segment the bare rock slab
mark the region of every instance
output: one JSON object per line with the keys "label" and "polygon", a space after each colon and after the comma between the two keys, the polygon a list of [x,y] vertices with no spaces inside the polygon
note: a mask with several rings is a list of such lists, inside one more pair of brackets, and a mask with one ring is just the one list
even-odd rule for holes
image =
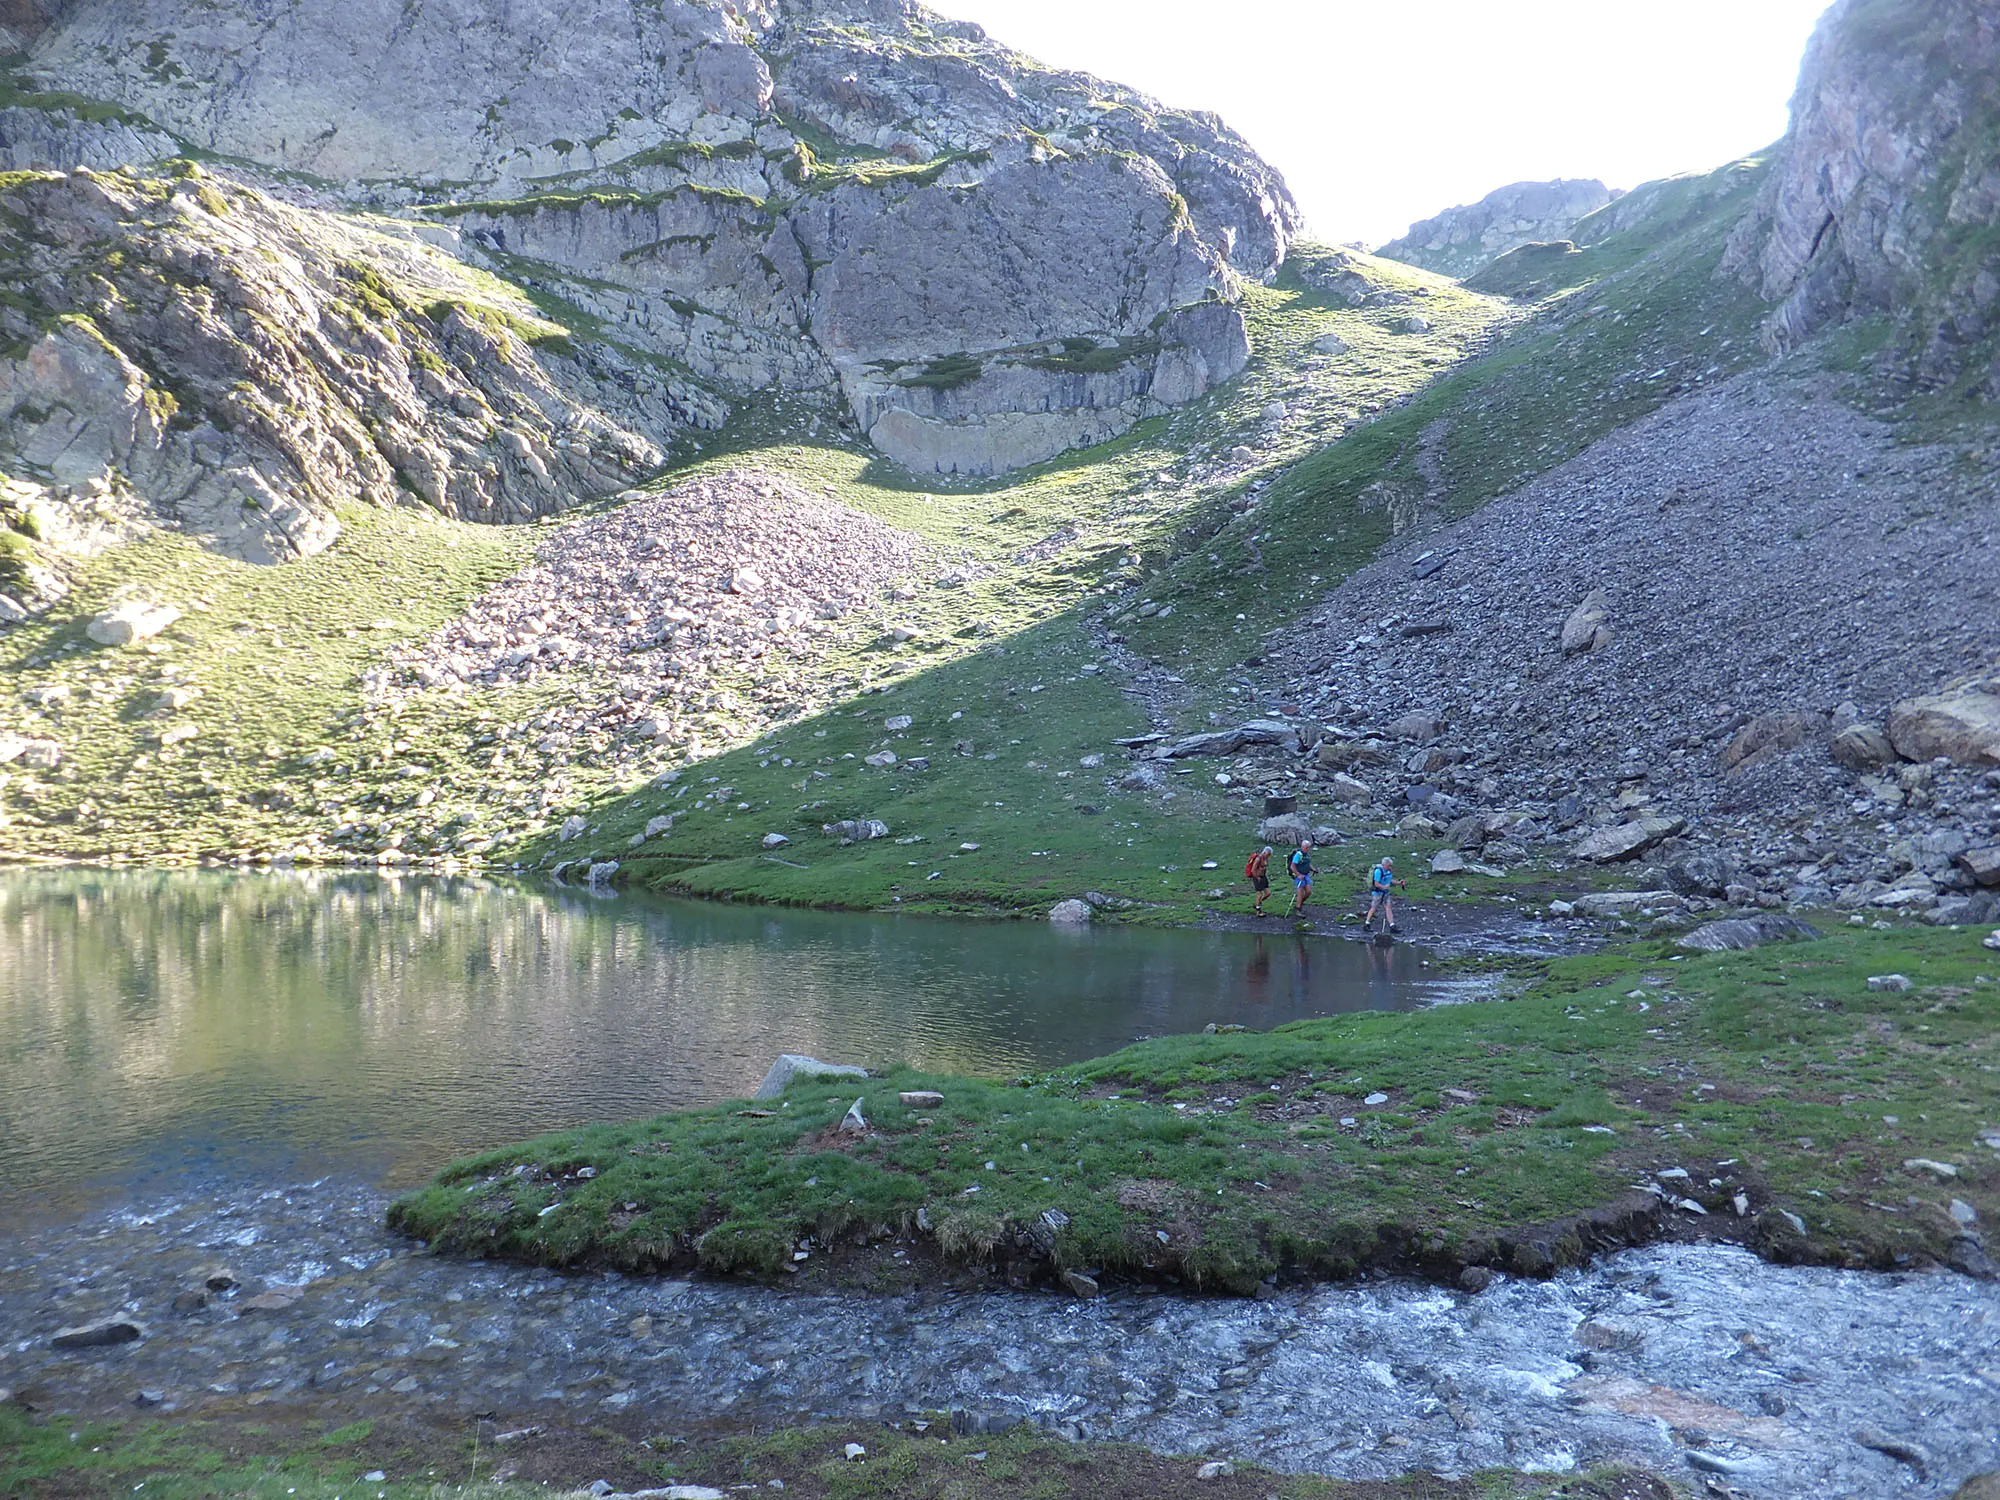
{"label": "bare rock slab", "polygon": [[1640,819],[1595,830],[1572,850],[1572,857],[1600,863],[1611,863],[1630,859],[1685,830],[1686,820],[1680,817],[1658,817]]}

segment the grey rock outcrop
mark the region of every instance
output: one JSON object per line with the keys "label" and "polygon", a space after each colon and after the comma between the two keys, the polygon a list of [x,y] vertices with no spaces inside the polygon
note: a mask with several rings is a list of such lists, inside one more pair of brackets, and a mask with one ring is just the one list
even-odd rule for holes
{"label": "grey rock outcrop", "polygon": [[184,166],[176,175],[28,174],[8,181],[0,227],[0,271],[24,292],[1,310],[0,405],[0,467],[56,514],[112,502],[144,524],[174,525],[236,556],[267,564],[318,552],[338,535],[337,506],[420,502],[447,514],[478,520],[524,520],[621,489],[661,462],[661,452],[644,433],[719,422],[724,409],[698,387],[670,376],[641,380],[611,351],[582,354],[527,301],[426,244],[381,233],[347,216],[299,209]]}
{"label": "grey rock outcrop", "polygon": [[1989,245],[2000,218],[2000,166],[1987,147],[2000,116],[2000,17],[1985,0],[1933,0],[1886,6],[1867,0],[1840,0],[1824,15],[1805,54],[1790,127],[1754,213],[1737,229],[1727,261],[1779,306],[1767,322],[1766,343],[1780,353],[1857,314],[1888,314],[1901,332],[1895,352],[1925,384],[1945,384],[1966,375],[1990,396],[2000,391],[1993,360],[2000,301]]}
{"label": "grey rock outcrop", "polygon": [[1499,188],[1475,204],[1458,206],[1413,225],[1404,236],[1378,249],[1377,254],[1459,279],[1471,276],[1498,258],[1525,245],[1567,239],[1578,221],[1613,202],[1619,195],[1597,180],[1558,179],[1545,182],[1521,182]]}
{"label": "grey rock outcrop", "polygon": [[1250,354],[1236,289],[1279,268],[1301,224],[1284,182],[1215,117],[1178,111],[1101,79],[1040,68],[968,25],[878,0],[469,0],[442,6],[387,0],[305,0],[278,26],[247,0],[189,10],[174,0],[65,0],[19,27],[32,83],[110,102],[86,121],[50,105],[0,129],[0,151],[61,166],[205,151],[321,179],[340,201],[432,216],[459,231],[466,255],[562,295],[628,343],[738,393],[774,387],[819,393],[889,455],[917,469],[986,475],[1110,438],[1235,376]]}

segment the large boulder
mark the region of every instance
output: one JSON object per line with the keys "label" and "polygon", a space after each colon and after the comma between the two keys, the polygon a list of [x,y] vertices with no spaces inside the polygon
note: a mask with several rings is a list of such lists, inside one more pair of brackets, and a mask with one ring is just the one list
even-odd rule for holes
{"label": "large boulder", "polygon": [[1593,831],[1572,849],[1572,857],[1599,863],[1611,863],[1630,859],[1685,830],[1686,819],[1678,817],[1653,817],[1607,826]]}
{"label": "large boulder", "polygon": [[1943,757],[1964,766],[2000,766],[2000,677],[1985,677],[1968,682],[1941,693],[1910,698],[1894,704],[1888,719],[1888,737],[1899,755],[1914,762]]}
{"label": "large boulder", "polygon": [[1837,764],[1857,772],[1875,771],[1896,761],[1897,755],[1894,746],[1885,732],[1875,726],[1857,723],[1841,728],[1829,743],[1829,753]]}
{"label": "large boulder", "polygon": [[1093,909],[1086,900],[1072,898],[1057,903],[1050,909],[1049,922],[1057,927],[1079,927],[1089,925],[1093,919]]}

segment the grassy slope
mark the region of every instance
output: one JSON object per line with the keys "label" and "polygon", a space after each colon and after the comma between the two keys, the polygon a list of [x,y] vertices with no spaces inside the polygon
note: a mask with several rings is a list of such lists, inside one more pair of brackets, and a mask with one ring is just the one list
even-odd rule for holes
{"label": "grassy slope", "polygon": [[[56,776],[17,776],[6,792],[6,847],[27,855],[368,857],[388,847],[416,857],[550,851],[537,837],[577,808],[593,808],[613,853],[658,806],[630,807],[628,794],[675,760],[665,748],[638,764],[606,745],[552,772],[520,760],[496,773],[488,734],[497,725],[590,703],[608,683],[565,680],[528,690],[425,696],[396,716],[366,705],[358,680],[392,645],[427,634],[550,537],[550,528],[498,531],[410,513],[350,513],[341,543],[322,557],[276,569],[245,568],[165,535],[112,551],[88,566],[64,609],[0,638],[0,661],[23,692],[69,687],[59,705],[23,704],[15,727],[62,741],[70,763]],[[1385,262],[1371,271],[1385,287],[1428,286],[1436,332],[1413,336],[1388,331],[1400,308],[1359,310],[1295,289],[1250,289],[1248,310],[1260,353],[1241,381],[1117,441],[1001,480],[962,482],[905,473],[849,442],[800,442],[801,425],[819,414],[782,397],[746,407],[700,458],[663,476],[662,485],[739,464],[767,465],[920,535],[979,575],[963,588],[927,588],[893,614],[921,634],[900,647],[880,636],[888,617],[860,620],[798,695],[810,710],[839,703],[867,687],[913,678],[941,700],[988,693],[994,678],[1024,671],[1040,682],[1077,647],[1078,602],[1167,564],[1186,508],[1248,480],[1206,478],[1213,456],[1248,441],[1264,472],[1308,454],[1328,429],[1409,393],[1511,314],[1504,305]],[[155,592],[189,612],[155,647],[126,653],[89,647],[81,631],[89,614],[123,592]],[[997,801],[1038,807],[1048,790],[978,761],[979,775],[948,788],[933,822],[972,825],[960,805]],[[164,723],[147,717],[172,667],[203,694],[183,715],[200,735],[163,751],[153,743]],[[1131,712],[1109,684],[1080,684],[1066,707],[1095,734],[1133,728]],[[697,818],[657,878],[743,853],[740,822],[705,840]],[[684,726],[704,746],[743,744],[768,727],[761,718],[718,709]],[[881,881],[848,894],[810,882],[758,894],[875,906],[893,895]],[[804,772],[763,778],[755,804],[790,809],[812,798],[784,793]],[[1003,861],[973,905],[1011,898],[1014,861]],[[1311,355],[1310,340],[1335,330],[1356,347],[1349,357]],[[1283,428],[1266,432],[1258,411],[1281,397],[1293,413]],[[741,862],[688,883],[717,890],[745,873]],[[703,768],[744,781],[747,756]],[[1016,764],[1057,752],[1052,742],[1011,757]],[[1023,832],[1018,853],[1059,841]],[[918,810],[867,809],[902,825]],[[356,826],[324,846],[315,839],[339,823]],[[751,860],[751,875],[780,875],[785,868]],[[323,746],[332,761],[308,765],[303,756]],[[1033,743],[1045,730],[1006,734]]]}
{"label": "grassy slope", "polygon": [[[1491,1472],[1451,1482],[1416,1474],[1400,1480],[1350,1483],[1238,1465],[1222,1477],[1196,1479],[1203,1456],[1165,1457],[1124,1445],[1063,1442],[1026,1426],[994,1436],[953,1437],[940,1412],[925,1431],[870,1422],[776,1429],[743,1435],[704,1429],[639,1437],[597,1426],[571,1428],[537,1412],[531,1437],[496,1448],[491,1439],[509,1426],[505,1419],[455,1423],[446,1418],[349,1421],[319,1405],[307,1416],[268,1406],[246,1417],[206,1412],[191,1419],[90,1422],[32,1418],[18,1408],[0,1406],[0,1495],[129,1496],[136,1492],[179,1500],[226,1496],[254,1500],[444,1500],[552,1500],[607,1475],[628,1490],[685,1482],[721,1489],[748,1485],[809,1500],[1172,1500],[1197,1494],[1208,1500],[1656,1500],[1670,1492],[1658,1481],[1630,1470],[1564,1475]],[[521,1476],[507,1483],[481,1478],[504,1468]],[[867,1450],[858,1463],[844,1456],[850,1441]],[[380,1468],[389,1479],[365,1484],[360,1476]]]}
{"label": "grassy slope", "polygon": [[[1087,523],[1083,574],[1008,580],[991,604],[1005,641],[966,656],[946,641],[898,655],[871,646],[885,679],[926,662],[887,697],[861,699],[701,766],[691,790],[645,791],[596,811],[591,840],[559,853],[614,858],[653,815],[691,807],[710,786],[734,789],[722,809],[691,816],[628,862],[623,877],[697,893],[870,908],[891,904],[957,912],[1020,910],[1092,888],[1149,904],[1138,920],[1188,921],[1211,889],[1231,888],[1255,820],[1247,804],[1216,794],[1207,766],[1179,780],[1173,804],[1112,790],[1077,761],[1150,726],[1110,673],[1090,676],[1092,619],[1106,612],[1138,649],[1188,681],[1187,729],[1264,706],[1244,688],[1242,661],[1405,528],[1450,520],[1568,458],[1692,384],[1728,375],[1757,359],[1755,299],[1713,273],[1724,235],[1754,192],[1761,168],[1739,163],[1704,178],[1665,183],[1627,211],[1629,227],[1565,263],[1537,319],[1522,325],[1411,271],[1405,284],[1433,289],[1418,305],[1451,349],[1509,333],[1489,354],[1451,365],[1437,346],[1391,331],[1411,306],[1352,311],[1290,274],[1252,298],[1260,356],[1241,390],[1085,457],[960,493],[993,495],[993,514],[1027,510],[1032,533],[1075,515]],[[1191,441],[1225,449],[1246,416],[1274,396],[1289,402],[1289,420],[1254,473],[1158,498],[1156,475]],[[835,848],[816,833],[822,822],[872,815],[926,846]],[[1419,393],[1328,446],[1304,440],[1420,384]],[[928,772],[870,772],[860,759],[879,748],[933,757]],[[1331,331],[1352,345],[1315,378],[1299,375],[1312,339]],[[1308,810],[1352,835],[1378,829],[1384,818],[1327,806]],[[1227,505],[1258,475],[1273,479],[1265,499],[1241,519]],[[1445,488],[1433,498],[1417,467],[1426,432]],[[910,512],[882,495],[842,494],[907,525]],[[767,857],[759,843],[771,831],[792,837],[795,847]],[[883,721],[907,713],[917,723],[893,739]],[[1175,606],[1169,617],[1137,618],[1144,601]],[[763,451],[769,461],[799,464],[799,450]],[[1342,371],[1363,366],[1373,384],[1353,385]],[[1376,265],[1388,290],[1403,273]],[[1069,593],[1074,606],[1037,622]]]}
{"label": "grassy slope", "polygon": [[[1821,941],[1683,960],[1662,947],[1551,963],[1508,1002],[1297,1023],[1269,1033],[1166,1038],[1038,1078],[1007,1083],[896,1072],[863,1084],[801,1081],[771,1110],[734,1105],[563,1133],[460,1162],[391,1208],[394,1223],[445,1248],[558,1265],[687,1266],[763,1276],[790,1269],[795,1246],[827,1251],[898,1235],[967,1264],[1017,1260],[1045,1210],[1069,1216],[1051,1245],[1051,1263],[1244,1292],[1270,1274],[1344,1275],[1377,1264],[1448,1274],[1468,1262],[1542,1272],[1594,1249],[1589,1233],[1542,1226],[1611,1201],[1655,1169],[1685,1168],[1672,1192],[1702,1202],[1710,1216],[1668,1216],[1749,1241],[1776,1257],[1884,1267],[1947,1257],[1958,1230],[1946,1209],[1955,1195],[1990,1215],[2000,1210],[2000,1161],[1976,1139],[1993,1122],[1998,960],[1971,934],[1841,930]],[[1905,994],[1870,992],[1864,976],[1894,970],[1918,982]],[[873,1128],[858,1141],[834,1129],[856,1096]],[[940,1089],[942,1109],[903,1108],[899,1090]],[[1957,1168],[1951,1181],[1902,1164],[1921,1157]]]}

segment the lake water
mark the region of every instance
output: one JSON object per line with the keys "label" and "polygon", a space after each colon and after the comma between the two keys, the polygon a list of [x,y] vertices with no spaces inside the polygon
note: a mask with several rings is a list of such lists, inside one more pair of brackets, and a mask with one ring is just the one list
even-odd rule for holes
{"label": "lake water", "polygon": [[1261,1029],[1309,1016],[1412,1006],[1430,994],[1418,950],[1279,936],[882,918],[543,890],[485,881],[347,874],[63,871],[0,874],[0,1221],[64,1214],[143,1187],[324,1172],[406,1187],[456,1154],[587,1121],[627,1119],[751,1092],[777,1052],[1003,1076],[1103,1054],[1138,1038],[1236,1021]]}

